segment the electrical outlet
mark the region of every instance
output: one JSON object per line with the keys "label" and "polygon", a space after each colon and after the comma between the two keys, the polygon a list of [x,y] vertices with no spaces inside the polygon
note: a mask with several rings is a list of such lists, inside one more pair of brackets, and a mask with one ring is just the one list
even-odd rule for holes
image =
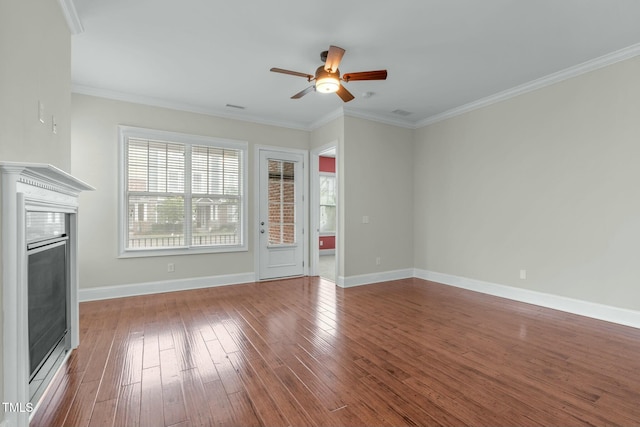
{"label": "electrical outlet", "polygon": [[57,134],[57,122],[55,116],[52,116],[52,132],[53,134]]}
{"label": "electrical outlet", "polygon": [[376,265],[380,265],[381,263],[381,257],[376,257]]}
{"label": "electrical outlet", "polygon": [[520,279],[525,280],[527,276],[527,270],[523,269],[521,269],[520,272]]}
{"label": "electrical outlet", "polygon": [[175,267],[174,263],[168,263],[167,266],[167,272],[173,272],[175,271]]}

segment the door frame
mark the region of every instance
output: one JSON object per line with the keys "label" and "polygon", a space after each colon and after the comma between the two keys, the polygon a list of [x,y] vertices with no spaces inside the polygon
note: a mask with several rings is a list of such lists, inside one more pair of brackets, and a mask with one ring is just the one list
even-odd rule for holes
{"label": "door frame", "polygon": [[301,155],[303,159],[302,188],[303,201],[302,206],[303,211],[302,215],[303,219],[303,239],[302,243],[303,251],[303,275],[308,277],[309,273],[309,199],[308,195],[309,183],[309,151],[302,149],[255,144],[253,154],[254,158],[253,179],[254,183],[253,200],[253,226],[254,274],[256,283],[261,281],[260,276],[260,226],[259,228],[260,219],[260,151],[266,151],[279,152],[287,154],[292,154]]}
{"label": "door frame", "polygon": [[329,150],[335,147],[336,169],[335,175],[336,183],[336,233],[335,237],[336,241],[335,248],[335,283],[338,284],[338,266],[339,254],[338,235],[340,227],[339,222],[339,214],[340,210],[339,201],[339,185],[338,162],[338,140],[336,140],[311,150],[311,156],[309,172],[310,176],[310,199],[309,203],[310,209],[310,235],[312,243],[310,247],[309,274],[314,276],[318,274],[318,266],[320,253],[319,248],[317,243],[320,235],[319,230],[320,223],[319,212],[320,199],[319,190],[319,160],[320,154]]}

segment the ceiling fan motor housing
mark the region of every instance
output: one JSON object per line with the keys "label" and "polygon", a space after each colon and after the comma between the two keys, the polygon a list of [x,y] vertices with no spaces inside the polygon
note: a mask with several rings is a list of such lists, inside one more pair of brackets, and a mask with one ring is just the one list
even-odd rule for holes
{"label": "ceiling fan motor housing", "polygon": [[339,90],[340,86],[340,74],[338,69],[334,72],[330,72],[324,69],[324,65],[317,68],[315,75],[315,87],[317,91],[324,93],[333,93]]}
{"label": "ceiling fan motor housing", "polygon": [[316,69],[315,75],[315,79],[317,80],[323,78],[330,77],[340,79],[340,74],[339,69],[332,73],[326,70],[325,70],[324,66],[321,66]]}

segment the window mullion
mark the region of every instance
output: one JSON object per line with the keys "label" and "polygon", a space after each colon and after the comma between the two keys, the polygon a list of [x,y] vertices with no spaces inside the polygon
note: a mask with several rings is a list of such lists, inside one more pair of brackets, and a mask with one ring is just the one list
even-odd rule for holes
{"label": "window mullion", "polygon": [[184,162],[184,173],[185,177],[184,186],[184,206],[185,210],[184,212],[185,218],[184,222],[185,232],[185,246],[190,247],[192,246],[192,222],[193,220],[192,209],[192,148],[191,144],[186,144],[184,154],[185,157]]}

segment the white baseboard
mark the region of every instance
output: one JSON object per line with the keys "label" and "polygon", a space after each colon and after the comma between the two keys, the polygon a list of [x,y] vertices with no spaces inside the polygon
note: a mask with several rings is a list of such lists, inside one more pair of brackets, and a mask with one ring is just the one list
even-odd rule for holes
{"label": "white baseboard", "polygon": [[81,302],[133,296],[187,290],[255,282],[255,272],[228,275],[213,276],[162,281],[99,287],[93,288],[83,288],[79,289],[79,301]]}
{"label": "white baseboard", "polygon": [[575,314],[636,328],[640,328],[640,312],[576,299],[493,283],[420,269],[415,269],[413,276],[417,278],[500,297]]}
{"label": "white baseboard", "polygon": [[382,272],[361,275],[351,276],[339,276],[338,278],[337,285],[344,288],[366,285],[380,282],[404,279],[413,277],[414,271],[413,269],[403,269],[401,270],[397,270]]}
{"label": "white baseboard", "polygon": [[[404,269],[352,276],[339,276],[336,284],[343,288],[347,288],[415,277],[421,279],[531,304],[636,328],[640,328],[640,311],[621,308],[550,294],[457,276],[420,269]],[[150,294],[230,285],[255,282],[255,272],[236,274],[142,283],[79,289],[79,298],[81,302]],[[0,421],[0,427],[4,427],[4,421]]]}

